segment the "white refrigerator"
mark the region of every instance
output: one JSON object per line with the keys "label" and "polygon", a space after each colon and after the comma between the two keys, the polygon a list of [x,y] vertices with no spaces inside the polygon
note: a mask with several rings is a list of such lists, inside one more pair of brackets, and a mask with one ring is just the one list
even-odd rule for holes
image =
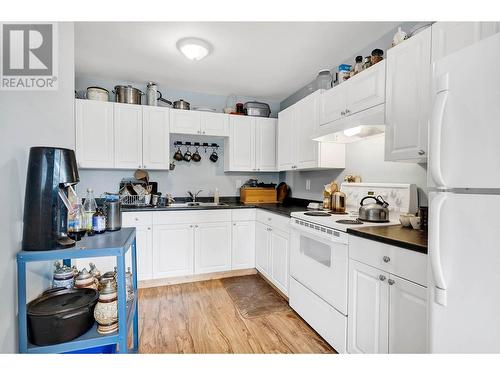
{"label": "white refrigerator", "polygon": [[500,353],[500,64],[500,34],[496,34],[475,44],[437,61],[434,67],[433,109],[429,131],[429,162],[428,166],[429,208],[429,352],[434,353]]}

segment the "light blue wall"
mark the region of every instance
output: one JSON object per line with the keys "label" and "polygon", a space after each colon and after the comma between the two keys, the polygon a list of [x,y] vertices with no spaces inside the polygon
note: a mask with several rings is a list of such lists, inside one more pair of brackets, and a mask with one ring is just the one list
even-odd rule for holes
{"label": "light blue wall", "polygon": [[[222,112],[225,107],[229,104],[233,104],[228,97],[221,95],[215,95],[207,93],[192,92],[171,88],[167,88],[160,86],[158,90],[162,92],[163,97],[173,102],[179,99],[183,99],[189,102],[192,109],[196,107],[204,107],[215,108],[218,112]],[[146,82],[139,83],[137,82],[121,81],[119,82],[106,80],[101,78],[82,76],[77,74],[76,79],[75,86],[80,95],[84,94],[88,86],[97,86],[105,88],[110,91],[111,96],[110,100],[114,101],[114,96],[111,92],[116,85],[131,85],[146,93]],[[280,102],[268,100],[264,98],[259,98],[244,96],[236,96],[236,101],[244,103],[248,101],[256,100],[268,103],[271,108],[271,117],[277,117],[280,107]],[[145,96],[142,97],[143,103],[145,103]]]}

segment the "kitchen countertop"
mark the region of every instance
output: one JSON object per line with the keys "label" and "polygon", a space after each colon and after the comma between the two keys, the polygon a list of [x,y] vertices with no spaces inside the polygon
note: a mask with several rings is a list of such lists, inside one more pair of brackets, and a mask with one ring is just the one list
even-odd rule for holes
{"label": "kitchen countertop", "polygon": [[348,228],[347,233],[353,235],[380,242],[392,245],[427,254],[427,231],[416,230],[398,225],[388,225],[386,226],[380,226]]}
{"label": "kitchen countertop", "polygon": [[303,204],[303,202],[298,202],[295,200],[289,204],[284,205],[280,204],[244,204],[238,201],[225,202],[221,200],[221,203],[226,203],[225,205],[215,206],[205,206],[183,207],[171,207],[167,206],[161,207],[153,207],[149,206],[145,207],[126,207],[122,208],[122,212],[156,211],[176,211],[201,210],[234,209],[259,208],[269,211],[273,213],[288,217],[290,217],[292,212],[306,211],[307,209]]}

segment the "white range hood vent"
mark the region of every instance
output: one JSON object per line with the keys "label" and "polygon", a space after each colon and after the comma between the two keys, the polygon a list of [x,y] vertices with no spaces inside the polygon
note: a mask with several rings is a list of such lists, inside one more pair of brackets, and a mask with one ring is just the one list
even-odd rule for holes
{"label": "white range hood vent", "polygon": [[313,135],[312,139],[319,142],[350,143],[375,136],[385,132],[385,104],[381,104],[354,114],[326,124],[319,127],[318,132]]}

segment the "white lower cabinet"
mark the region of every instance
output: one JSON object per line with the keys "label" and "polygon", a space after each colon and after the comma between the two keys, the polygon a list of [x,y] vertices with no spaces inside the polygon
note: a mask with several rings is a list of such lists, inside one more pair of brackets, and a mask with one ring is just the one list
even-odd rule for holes
{"label": "white lower cabinet", "polygon": [[417,252],[356,237],[350,236],[349,283],[348,332],[348,353],[427,353],[427,288],[419,283],[425,283],[427,272],[425,265],[426,255]]}
{"label": "white lower cabinet", "polygon": [[139,281],[152,279],[153,275],[153,233],[152,228],[149,224],[148,226],[136,226],[136,248],[137,270],[137,278]]}
{"label": "white lower cabinet", "polygon": [[255,221],[243,221],[239,222],[233,222],[232,227],[232,245],[231,268],[232,270],[254,268],[255,266],[255,238],[256,240],[255,231]]}
{"label": "white lower cabinet", "polygon": [[231,223],[227,222],[219,223],[205,223],[195,224],[195,265],[194,270],[195,274],[208,273],[213,272],[226,271],[231,269]]}
{"label": "white lower cabinet", "polygon": [[153,231],[153,278],[160,278],[190,275],[194,273],[194,225],[190,224],[166,224],[164,225],[155,225]]}
{"label": "white lower cabinet", "polygon": [[388,279],[388,274],[381,271],[375,268],[350,259],[349,266],[349,272],[350,278],[349,282],[348,335],[348,349],[349,353],[388,353],[388,327],[389,287],[387,283],[382,281]]}
{"label": "white lower cabinet", "polygon": [[[256,235],[255,245],[256,257],[256,269],[265,276],[280,290],[286,295],[288,295],[289,269],[289,245],[290,247],[289,233],[281,229],[275,225],[268,225],[261,222],[257,222],[255,231]],[[278,215],[270,214],[268,216],[273,217]],[[277,217],[278,220],[283,218]]]}

